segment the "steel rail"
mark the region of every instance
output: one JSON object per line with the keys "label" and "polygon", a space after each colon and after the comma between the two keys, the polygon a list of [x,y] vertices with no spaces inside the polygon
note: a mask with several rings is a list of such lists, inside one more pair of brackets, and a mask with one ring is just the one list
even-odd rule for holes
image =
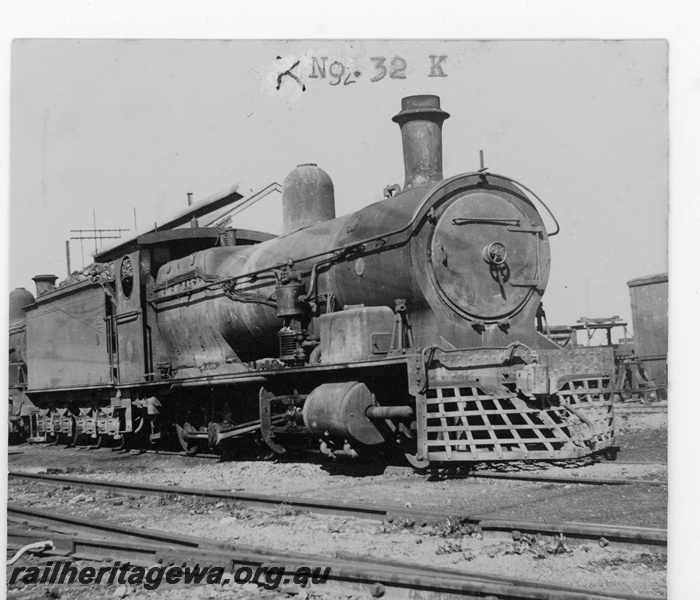
{"label": "steel rail", "polygon": [[[151,454],[165,456],[174,456],[186,458],[194,458],[222,460],[222,455],[210,453],[197,453],[189,455],[182,451],[175,451],[145,448],[134,448],[133,451],[142,454]],[[615,460],[611,461],[595,459],[591,464],[629,465],[668,466],[668,462],[654,461]],[[621,481],[631,483],[647,483],[647,480],[633,479],[622,479]],[[405,472],[412,472],[415,470],[411,467],[395,466],[390,467],[394,469],[405,469]],[[16,455],[23,454],[23,451],[10,451],[7,455]],[[577,482],[574,478],[566,478],[566,483]],[[88,449],[88,446],[76,446],[76,450]],[[582,483],[587,483],[591,478],[585,478]],[[117,451],[113,448],[104,448],[104,450]],[[130,452],[128,450],[121,452]]]}
{"label": "steel rail", "polygon": [[[658,466],[668,466],[668,461],[645,461],[623,460],[615,460],[608,464],[621,465],[635,465]],[[602,461],[603,465],[609,461]]]}
{"label": "steel rail", "polygon": [[189,455],[183,451],[174,451],[150,449],[146,448],[144,449],[138,449],[138,453],[168,456],[176,456],[190,459],[191,458],[214,459],[221,460],[223,455],[208,453],[197,453]]}
{"label": "steel rail", "polygon": [[[663,482],[656,480],[631,479],[623,478],[585,478],[581,479],[561,477],[561,483],[575,483],[605,485],[610,480],[610,485],[633,484],[637,483],[642,484],[650,483],[653,485],[667,485],[667,482]],[[137,449],[140,453],[191,458],[211,459],[222,460],[222,455],[209,453],[199,453],[188,455],[182,451],[173,451],[150,449]],[[611,461],[605,461],[597,460],[590,464],[632,465],[663,466],[668,466],[668,462],[650,461],[637,461],[617,460]],[[404,469],[408,472],[415,472],[412,467],[400,467],[392,467],[398,469]],[[465,476],[479,478],[476,474],[482,472],[476,471]],[[499,474],[499,478],[508,479],[508,473]],[[536,481],[540,481],[539,477],[536,475],[531,478]],[[22,452],[11,453],[9,454],[22,454]]]}
{"label": "steel rail", "polygon": [[[10,517],[62,527],[70,525],[99,534],[109,533],[105,538],[86,538],[56,533],[51,535],[55,548],[44,553],[66,558],[94,560],[116,559],[124,556],[135,564],[151,565],[157,563],[165,566],[191,564],[224,566],[232,571],[235,566],[275,566],[293,569],[302,564],[306,565],[330,567],[329,580],[350,585],[379,583],[390,588],[419,590],[437,594],[454,593],[474,595],[496,595],[501,598],[539,600],[661,600],[653,596],[585,589],[485,574],[478,574],[377,558],[369,558],[340,554],[333,557],[275,550],[269,548],[217,542],[207,539],[100,522],[12,505],[7,508]],[[9,542],[22,543],[47,536],[47,531],[33,532],[10,527],[8,531]]]}
{"label": "steel rail", "polygon": [[403,518],[412,519],[419,523],[435,523],[450,519],[481,526],[482,530],[503,531],[519,531],[525,533],[557,534],[561,533],[570,538],[597,539],[604,537],[610,541],[639,544],[667,545],[667,531],[663,529],[551,520],[534,521],[509,518],[499,518],[486,515],[465,515],[453,512],[417,509],[397,506],[340,502],[299,497],[281,496],[191,488],[128,483],[11,471],[8,476],[13,479],[22,479],[51,484],[68,484],[78,488],[109,491],[115,493],[194,497],[209,500],[236,502],[249,506],[266,509],[272,509],[281,507],[339,516],[380,520]]}
{"label": "steel rail", "polygon": [[[608,485],[614,486],[625,485],[637,485],[668,486],[668,481],[655,479],[623,478],[576,477],[540,474],[513,472],[483,471],[482,470],[456,474],[455,478],[466,479],[470,478],[479,479],[494,479],[528,481],[546,483],[574,484],[603,486]],[[209,454],[200,454],[188,455],[183,452],[150,451],[158,454],[180,456],[189,458],[194,457],[209,459],[221,459],[221,455]],[[619,464],[630,464],[667,465],[667,463],[648,463],[622,462]],[[10,476],[22,476],[27,474],[19,472],[10,472]],[[407,472],[414,470],[409,467],[404,467]]]}
{"label": "steel rail", "polygon": [[664,486],[668,485],[667,481],[656,480],[617,478],[599,478],[581,477],[583,478],[548,475],[534,475],[522,473],[510,472],[491,472],[475,471],[467,474],[467,477],[476,478],[493,479],[516,480],[551,483],[576,484],[599,485],[641,485]]}

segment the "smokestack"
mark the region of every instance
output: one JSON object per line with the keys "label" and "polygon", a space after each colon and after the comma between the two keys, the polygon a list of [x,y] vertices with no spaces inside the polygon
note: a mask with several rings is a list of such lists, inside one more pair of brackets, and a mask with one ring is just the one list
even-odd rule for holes
{"label": "smokestack", "polygon": [[418,95],[402,98],[402,111],[392,118],[401,128],[406,178],[404,186],[404,190],[434,183],[443,179],[442,168],[442,122],[451,115],[440,109],[440,97],[433,95]]}
{"label": "smokestack", "polygon": [[55,288],[55,283],[58,278],[56,275],[48,274],[41,274],[43,275],[38,275],[32,278],[36,285],[36,292],[37,298],[43,294],[47,293]]}

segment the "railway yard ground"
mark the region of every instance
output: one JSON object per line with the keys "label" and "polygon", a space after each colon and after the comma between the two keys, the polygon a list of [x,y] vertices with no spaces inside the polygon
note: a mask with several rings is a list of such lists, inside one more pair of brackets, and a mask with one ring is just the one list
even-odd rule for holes
{"label": "railway yard ground", "polygon": [[[170,495],[106,490],[57,481],[43,481],[11,476],[8,485],[8,505],[82,518],[96,523],[109,521],[136,528],[204,538],[243,547],[262,547],[281,552],[313,554],[335,560],[349,557],[372,566],[395,561],[441,570],[511,578],[611,594],[662,597],[666,594],[666,547],[664,543],[630,543],[603,536],[557,535],[517,526],[517,521],[589,523],[608,526],[667,529],[667,416],[666,403],[621,405],[616,416],[618,461],[479,465],[470,470],[417,473],[403,467],[319,461],[302,457],[273,461],[231,461],[149,452],[23,445],[10,447],[9,470],[16,472],[134,484],[171,487]],[[272,591],[254,584],[214,584],[182,587],[165,585],[150,591],[135,585],[55,585],[17,582],[8,585],[8,599],[48,597],[77,600],[92,598],[295,598],[372,598],[384,594],[382,586],[337,587],[333,581],[308,587],[288,585]],[[381,519],[322,513],[297,507],[297,499],[396,508],[396,515]],[[232,493],[231,498],[203,498],[177,492],[187,487]],[[252,493],[279,497],[279,503],[265,507],[244,501]],[[432,512],[453,517],[435,520],[411,517],[410,511]],[[42,558],[26,553],[14,566],[39,565]],[[488,528],[487,521],[500,521],[513,527]],[[482,598],[520,597],[514,591],[512,595],[481,594]],[[51,539],[51,530],[44,530],[45,539]]]}

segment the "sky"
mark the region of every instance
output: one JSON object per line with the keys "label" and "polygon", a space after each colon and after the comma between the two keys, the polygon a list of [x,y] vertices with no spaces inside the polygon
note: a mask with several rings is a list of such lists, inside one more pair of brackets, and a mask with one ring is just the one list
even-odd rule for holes
{"label": "sky", "polygon": [[[552,271],[544,301],[550,324],[574,323],[578,318],[619,315],[631,322],[628,279],[667,271],[668,183],[668,47],[666,41],[345,41],[43,40],[14,40],[11,57],[10,218],[10,287],[34,288],[31,277],[42,272],[66,276],[65,241],[80,234],[76,230],[146,227],[186,207],[188,191],[198,200],[243,180],[250,189],[283,179],[296,164],[314,162],[328,172],[335,184],[337,215],[350,213],[381,199],[383,187],[404,180],[400,132],[390,118],[400,110],[401,97],[414,94],[437,94],[450,117],[443,127],[444,174],[449,176],[479,168],[479,149],[484,151],[486,167],[524,183],[550,207],[561,225],[561,233],[551,239]],[[278,233],[280,209],[268,200],[266,208],[234,224]],[[72,270],[91,262],[94,241],[71,240]],[[299,61],[290,76],[277,77]]]}

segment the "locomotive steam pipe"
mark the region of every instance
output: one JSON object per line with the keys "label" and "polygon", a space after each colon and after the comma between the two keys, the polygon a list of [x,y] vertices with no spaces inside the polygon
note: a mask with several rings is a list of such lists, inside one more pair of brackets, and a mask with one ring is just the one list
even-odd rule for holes
{"label": "locomotive steam pipe", "polygon": [[440,97],[433,95],[417,95],[402,98],[402,111],[391,119],[400,126],[401,130],[405,169],[405,178],[404,191],[412,188],[434,183],[443,179],[442,166],[442,123],[451,115],[440,109]]}

